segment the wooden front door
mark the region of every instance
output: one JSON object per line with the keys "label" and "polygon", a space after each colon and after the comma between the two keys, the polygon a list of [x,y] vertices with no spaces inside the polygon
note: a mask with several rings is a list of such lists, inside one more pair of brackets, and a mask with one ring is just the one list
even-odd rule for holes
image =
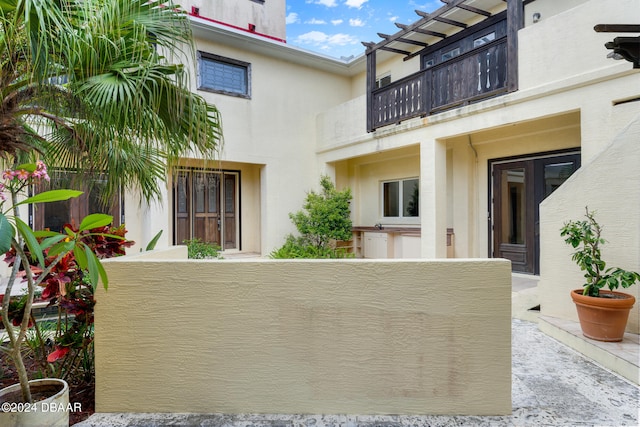
{"label": "wooden front door", "polygon": [[186,170],[177,172],[174,181],[174,208],[175,244],[183,244],[185,240],[198,239],[204,242],[215,244],[224,250],[237,248],[238,232],[237,224],[238,220],[237,199],[238,172],[207,171],[197,170]]}
{"label": "wooden front door", "polygon": [[580,167],[580,156],[578,152],[559,155],[543,155],[533,158],[518,159],[510,161],[495,161],[491,163],[492,189],[492,209],[490,224],[493,235],[492,256],[511,260],[513,272],[539,274],[540,239],[539,234],[539,204],[573,174]]}

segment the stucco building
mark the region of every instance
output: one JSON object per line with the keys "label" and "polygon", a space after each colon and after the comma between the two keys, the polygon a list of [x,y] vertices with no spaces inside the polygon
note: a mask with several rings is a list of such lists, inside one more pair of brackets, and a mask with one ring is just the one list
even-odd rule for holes
{"label": "stucco building", "polygon": [[[294,228],[287,214],[300,209],[307,191],[317,187],[321,174],[329,174],[340,188],[352,188],[353,250],[361,257],[445,258],[503,257],[511,260],[513,272],[539,278],[538,288],[543,314],[575,320],[574,308],[568,301],[569,290],[581,286],[582,278],[558,232],[565,220],[581,218],[586,205],[597,211],[609,243],[604,252],[613,265],[640,271],[640,72],[628,62],[609,59],[605,43],[622,34],[595,32],[597,24],[638,24],[640,0],[451,0],[435,11],[420,11],[418,21],[363,47],[363,55],[347,61],[305,51],[286,43],[285,0],[236,0],[212,2],[193,0],[183,2],[192,23],[198,53],[192,64],[193,89],[221,110],[225,143],[218,159],[186,158],[168,179],[162,202],[141,206],[136,195],[126,195],[124,215],[130,238],[144,246],[160,229],[165,231],[160,245],[173,245],[194,237],[219,244],[226,253],[248,252],[266,255],[281,245]],[[631,315],[629,331],[640,332],[638,307]]]}

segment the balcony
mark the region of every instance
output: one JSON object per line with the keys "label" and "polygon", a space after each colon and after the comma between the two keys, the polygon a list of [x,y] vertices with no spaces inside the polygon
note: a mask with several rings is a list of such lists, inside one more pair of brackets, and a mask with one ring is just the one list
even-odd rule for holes
{"label": "balcony", "polygon": [[[396,24],[402,30],[392,35],[378,33],[384,40],[377,43],[363,43],[367,48],[367,131],[372,132],[381,127],[417,117],[423,117],[446,110],[518,90],[518,30],[523,26],[523,3],[518,0],[450,0],[445,5],[431,13],[416,11],[422,18],[410,25]],[[398,65],[401,61],[393,59],[393,55],[402,55],[402,61],[417,63],[419,71],[410,75],[403,73],[404,67]],[[396,81],[381,87],[383,77],[390,78],[389,69],[403,72]],[[377,70],[378,64],[382,64],[387,75],[379,76]]]}
{"label": "balcony", "polygon": [[507,39],[503,38],[438,65],[415,73],[372,92],[370,111],[369,109],[371,130],[417,117],[423,117],[445,110],[499,95],[507,92]]}

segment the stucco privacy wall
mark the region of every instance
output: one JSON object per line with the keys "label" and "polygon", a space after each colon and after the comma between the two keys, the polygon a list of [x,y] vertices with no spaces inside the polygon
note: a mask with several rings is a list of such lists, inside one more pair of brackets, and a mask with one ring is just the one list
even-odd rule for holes
{"label": "stucco privacy wall", "polygon": [[[585,206],[597,212],[595,217],[603,227],[603,238],[608,241],[602,248],[603,259],[608,262],[607,267],[619,267],[640,272],[640,167],[640,151],[637,146],[640,139],[640,114],[613,141],[608,147],[590,162],[586,164],[540,205],[541,277],[538,288],[542,314],[577,321],[577,313],[569,295],[572,289],[580,288],[584,282],[583,274],[571,259],[572,248],[565,244],[559,233],[560,229],[567,220],[584,220]],[[637,302],[629,317],[627,331],[640,334],[640,303]],[[640,302],[639,285],[622,291],[635,295]]]}
{"label": "stucco privacy wall", "polygon": [[201,261],[180,259],[183,249],[172,260],[154,259],[153,253],[108,260],[104,264],[110,279],[109,290],[98,290],[96,312],[96,411],[102,412],[340,413],[393,414],[511,414],[510,263],[504,260],[241,260]]}

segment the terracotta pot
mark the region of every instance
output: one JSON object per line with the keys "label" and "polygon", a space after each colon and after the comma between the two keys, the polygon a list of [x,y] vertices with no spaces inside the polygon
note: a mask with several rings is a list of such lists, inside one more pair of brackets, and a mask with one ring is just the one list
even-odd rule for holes
{"label": "terracotta pot", "polygon": [[[0,401],[2,405],[0,412],[0,426],[6,427],[41,426],[69,426],[69,387],[65,380],[50,378],[29,381],[34,404],[23,404],[22,400],[20,384],[15,384],[0,390]],[[37,397],[41,393],[45,398]]]}
{"label": "terracotta pot", "polygon": [[629,313],[635,302],[635,297],[625,293],[612,291],[600,290],[600,295],[615,295],[617,298],[595,297],[582,295],[583,289],[571,290],[571,296],[576,306],[580,323],[584,336],[595,340],[613,342],[622,340],[624,335]]}

